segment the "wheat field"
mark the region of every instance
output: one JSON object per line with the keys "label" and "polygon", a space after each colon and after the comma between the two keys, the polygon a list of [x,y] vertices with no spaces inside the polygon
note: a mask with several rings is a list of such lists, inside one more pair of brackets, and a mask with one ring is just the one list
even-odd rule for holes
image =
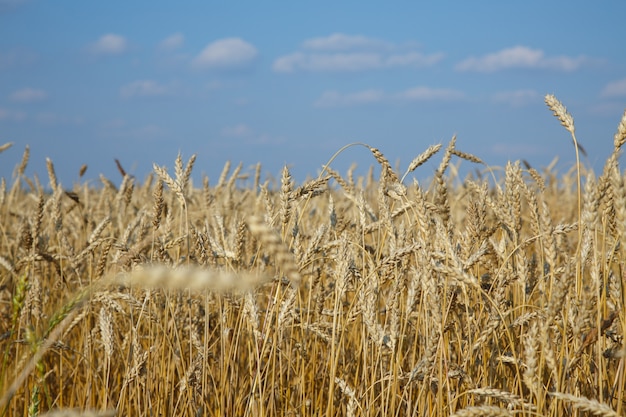
{"label": "wheat field", "polygon": [[[28,146],[12,177],[0,182],[0,414],[4,416],[581,416],[625,416],[626,298],[626,185],[618,160],[626,137],[626,112],[614,137],[614,149],[600,174],[581,165],[573,118],[554,96],[548,95],[545,104],[572,137],[577,164],[561,176],[550,167],[538,170],[523,162],[511,162],[499,169],[486,166],[478,156],[457,149],[456,139],[429,147],[412,161],[404,173],[392,167],[381,150],[362,144],[349,145],[369,147],[375,168],[365,177],[337,173],[328,162],[318,177],[297,186],[286,166],[275,181],[261,179],[261,164],[248,173],[227,163],[217,181],[196,186],[190,180],[196,156],[185,162],[179,154],[171,171],[158,165],[142,184],[118,166],[123,179],[119,185],[102,176],[100,187],[78,184],[69,190],[57,182],[53,161],[47,160],[47,184],[24,175],[29,159]],[[419,183],[412,178],[426,160],[438,166],[429,182]],[[477,169],[461,180],[456,174],[460,161]]]}

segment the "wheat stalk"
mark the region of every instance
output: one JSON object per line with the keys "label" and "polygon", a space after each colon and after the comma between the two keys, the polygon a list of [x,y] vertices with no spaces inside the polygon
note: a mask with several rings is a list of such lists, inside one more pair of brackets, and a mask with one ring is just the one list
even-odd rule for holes
{"label": "wheat stalk", "polygon": [[111,410],[97,411],[99,410],[90,410],[68,409],[59,409],[51,411],[38,415],[41,417],[113,417],[117,415],[117,411],[113,409]]}

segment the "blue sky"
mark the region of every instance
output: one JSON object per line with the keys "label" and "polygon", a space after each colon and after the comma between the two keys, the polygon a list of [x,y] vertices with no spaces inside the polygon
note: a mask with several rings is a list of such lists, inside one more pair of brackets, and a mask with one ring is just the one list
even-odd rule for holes
{"label": "blue sky", "polygon": [[[141,1],[73,2],[62,0],[0,0],[0,144],[14,141],[14,146],[0,155],[0,176],[10,180],[26,144],[32,147],[28,175],[36,174],[46,183],[45,158],[51,157],[63,186],[72,187],[81,164],[88,164],[87,178],[96,180],[101,173],[119,182],[114,162],[117,157],[128,172],[143,179],[155,163],[172,169],[179,150],[185,159],[196,153],[195,179],[206,173],[215,184],[225,162],[243,163],[244,171],[260,161],[266,174],[277,176],[287,163],[298,181],[316,173],[342,145],[359,141],[377,147],[403,170],[415,156],[434,143],[446,143],[457,133],[459,150],[475,154],[492,166],[503,166],[509,160],[523,159],[539,169],[558,155],[565,169],[573,163],[574,152],[569,135],[543,104],[544,94],[553,92],[574,116],[578,139],[588,152],[588,164],[599,170],[612,148],[612,137],[626,105],[625,1],[413,2],[316,1],[312,2]],[[343,173],[353,161],[363,173],[375,162],[366,149],[355,147],[341,154],[332,165]],[[419,169],[430,176],[439,159]]]}

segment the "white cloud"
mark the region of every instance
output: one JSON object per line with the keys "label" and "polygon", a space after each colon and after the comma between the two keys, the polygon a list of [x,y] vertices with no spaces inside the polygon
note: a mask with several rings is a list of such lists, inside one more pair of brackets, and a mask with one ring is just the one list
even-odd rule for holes
{"label": "white cloud", "polygon": [[240,137],[249,136],[252,132],[248,126],[244,124],[239,124],[232,126],[224,127],[220,133],[224,136],[231,137]]}
{"label": "white cloud", "polygon": [[123,36],[115,34],[106,34],[101,36],[98,40],[90,45],[90,50],[94,53],[100,55],[111,55],[120,54],[126,51],[128,47],[128,42]]}
{"label": "white cloud", "polygon": [[159,47],[160,49],[167,50],[171,51],[180,48],[183,44],[185,39],[183,33],[174,33],[166,38],[160,42]]}
{"label": "white cloud", "polygon": [[471,57],[457,64],[455,68],[459,71],[494,72],[502,70],[518,68],[537,69],[546,69],[562,71],[574,71],[591,60],[584,56],[574,57],[560,56],[548,57],[541,49],[534,49],[524,46],[514,46],[516,47],[507,48],[497,52],[485,55],[481,57]]}
{"label": "white cloud", "polygon": [[601,97],[621,97],[626,96],[626,78],[609,83],[605,87],[601,93]]}
{"label": "white cloud", "polygon": [[119,129],[123,128],[127,126],[127,122],[124,119],[120,118],[115,118],[102,123],[101,127],[104,129]]}
{"label": "white cloud", "polygon": [[410,101],[457,101],[461,100],[466,96],[463,92],[452,89],[441,89],[419,86],[395,93],[387,93],[381,90],[377,90],[373,89],[352,93],[343,94],[336,91],[330,91],[324,92],[320,98],[314,102],[314,107],[344,107],[362,105],[381,102],[396,103],[400,103]]}
{"label": "white cloud", "polygon": [[10,11],[22,5],[26,4],[29,0],[0,0],[0,13],[2,13]]}
{"label": "white cloud", "polygon": [[348,35],[340,33],[335,33],[325,37],[321,37],[309,39],[303,42],[303,48],[312,50],[335,51],[341,51],[362,48],[366,49],[383,48],[385,49],[393,47],[393,44],[376,39],[358,35]]}
{"label": "white cloud", "polygon": [[1,108],[0,106],[0,121],[10,121],[19,122],[24,121],[27,117],[25,113],[23,112],[18,111],[14,111],[9,109]]}
{"label": "white cloud", "polygon": [[192,66],[198,69],[235,69],[248,66],[258,55],[257,49],[249,43],[239,38],[225,38],[213,42],[206,46],[204,50],[193,59]]}
{"label": "white cloud", "polygon": [[385,67],[401,67],[403,66],[417,68],[431,66],[437,63],[443,59],[444,55],[443,53],[437,53],[426,55],[416,52],[411,52],[403,54],[396,54],[388,56],[385,61]]}
{"label": "white cloud", "polygon": [[210,91],[213,91],[221,89],[225,87],[225,83],[223,81],[217,80],[211,80],[205,84],[206,89]]}
{"label": "white cloud", "polygon": [[240,97],[233,100],[233,103],[238,106],[245,106],[249,104],[250,104],[251,100],[248,98],[244,97]]}
{"label": "white cloud", "polygon": [[98,133],[100,136],[109,139],[113,138],[120,139],[139,139],[144,140],[157,139],[166,135],[167,131],[161,127],[155,124],[150,124],[138,127],[129,127],[126,122],[120,119],[114,119],[114,120],[104,123],[101,127]]}
{"label": "white cloud", "polygon": [[364,91],[353,93],[343,94],[336,91],[325,91],[319,99],[315,101],[314,106],[317,107],[342,107],[367,104],[379,102],[385,99],[385,93],[380,90],[364,90]]}
{"label": "white cloud", "polygon": [[127,99],[137,97],[155,97],[168,95],[172,93],[172,87],[163,85],[151,80],[138,80],[121,87],[120,92],[120,96]]}
{"label": "white cloud", "polygon": [[44,100],[47,98],[47,94],[44,90],[31,88],[24,88],[13,92],[9,97],[13,102],[28,103],[39,102]]}
{"label": "white cloud", "polygon": [[145,138],[149,138],[161,136],[165,134],[165,130],[159,126],[154,124],[149,124],[151,125],[146,125],[130,131],[128,134],[130,136]]}
{"label": "white cloud", "polygon": [[401,100],[418,101],[457,101],[463,99],[465,96],[463,92],[452,89],[439,89],[422,86],[411,88],[397,94],[396,97]]}
{"label": "white cloud", "polygon": [[37,58],[36,54],[31,51],[24,49],[14,49],[4,52],[0,52],[0,70],[15,67],[26,66],[33,63]]}
{"label": "white cloud", "polygon": [[41,112],[35,116],[35,120],[39,123],[47,125],[72,125],[76,126],[84,124],[84,120],[80,117],[69,117],[63,116],[53,112]]}
{"label": "white cloud", "polygon": [[589,112],[595,115],[606,117],[612,117],[610,118],[618,117],[624,113],[624,107],[620,101],[607,100],[607,101],[596,102],[595,104],[590,104],[588,107]]}
{"label": "white cloud", "polygon": [[285,143],[286,139],[280,136],[275,136],[267,134],[262,134],[255,136],[245,142],[246,144],[255,145],[281,145]]}
{"label": "white cloud", "polygon": [[274,71],[290,73],[297,70],[320,71],[355,71],[380,67],[382,63],[379,55],[372,53],[348,53],[326,54],[308,54],[297,52],[296,53],[278,58],[274,63]]}
{"label": "white cloud", "polygon": [[525,156],[527,157],[531,156],[544,155],[546,154],[546,147],[541,145],[542,144],[537,145],[530,143],[521,143],[513,144],[508,142],[506,143],[495,143],[490,146],[490,150],[493,155],[503,156],[510,159],[517,159]]}
{"label": "white cloud", "polygon": [[492,95],[492,100],[497,103],[504,103],[516,107],[518,107],[533,103],[535,102],[540,103],[542,102],[542,96],[537,92],[533,90],[517,90],[513,91],[505,91],[496,93]]}
{"label": "white cloud", "polygon": [[56,113],[48,112],[42,112],[38,114],[37,114],[36,118],[37,122],[44,124],[50,124],[50,125],[58,123],[60,119],[58,115]]}
{"label": "white cloud", "polygon": [[23,4],[24,4],[28,1],[26,0],[0,0],[0,6],[5,7],[13,6],[17,6]]}
{"label": "white cloud", "polygon": [[351,72],[371,70],[377,70],[402,67],[409,68],[421,68],[434,65],[443,58],[443,53],[425,54],[414,50],[414,44],[409,49],[401,48],[391,43],[358,35],[348,35],[336,33],[327,37],[310,39],[303,42],[303,50],[294,52],[277,58],[272,65],[275,72],[290,73],[298,71],[323,72]]}
{"label": "white cloud", "polygon": [[419,68],[433,65],[443,58],[442,54],[423,55],[417,52],[411,52],[403,54],[392,54],[388,55],[374,52],[332,53],[325,54],[296,52],[276,59],[273,66],[275,72],[291,73],[300,70],[315,72],[350,72],[383,69],[401,67]]}
{"label": "white cloud", "polygon": [[236,140],[238,144],[261,145],[275,145],[284,143],[284,138],[264,133],[255,132],[254,130],[244,123],[240,123],[235,125],[223,127],[220,133],[224,137],[230,138],[231,141]]}

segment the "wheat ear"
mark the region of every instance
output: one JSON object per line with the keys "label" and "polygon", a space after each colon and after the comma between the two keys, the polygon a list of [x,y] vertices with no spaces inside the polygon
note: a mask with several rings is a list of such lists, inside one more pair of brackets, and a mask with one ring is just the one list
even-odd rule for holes
{"label": "wheat ear", "polygon": [[401,182],[403,182],[407,175],[415,170],[422,165],[440,150],[443,144],[430,145],[424,152],[419,155],[413,159],[404,175],[401,177]]}
{"label": "wheat ear", "polygon": [[298,285],[301,280],[301,276],[293,255],[281,239],[279,235],[266,224],[260,217],[253,216],[248,219],[248,226],[253,235],[256,237],[267,250],[271,254],[275,257],[277,266],[279,266],[287,277],[294,285]]}
{"label": "wheat ear", "polygon": [[1,153],[13,146],[13,142],[8,142],[0,146],[0,153]]}
{"label": "wheat ear", "polygon": [[614,136],[614,152],[618,151],[626,141],[626,109],[620,121],[616,134]]}
{"label": "wheat ear", "polygon": [[475,406],[473,407],[468,407],[458,411],[450,416],[452,417],[514,417],[508,410],[498,407],[492,406]]}
{"label": "wheat ear", "polygon": [[555,398],[571,403],[575,408],[590,412],[594,415],[608,417],[620,417],[611,407],[596,400],[564,393],[555,392],[551,392],[550,395]]}

